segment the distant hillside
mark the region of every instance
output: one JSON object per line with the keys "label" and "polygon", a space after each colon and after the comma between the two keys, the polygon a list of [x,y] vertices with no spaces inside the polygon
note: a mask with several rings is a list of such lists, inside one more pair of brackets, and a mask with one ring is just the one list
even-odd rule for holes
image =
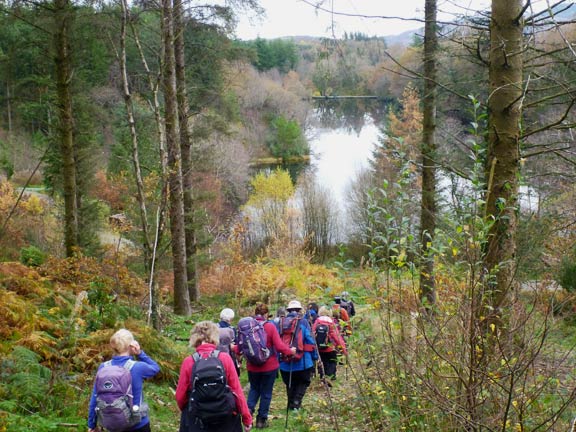
{"label": "distant hillside", "polygon": [[423,34],[425,29],[421,28],[416,30],[409,30],[396,35],[386,36],[384,38],[388,46],[397,45],[407,46],[411,44],[413,40],[415,34]]}

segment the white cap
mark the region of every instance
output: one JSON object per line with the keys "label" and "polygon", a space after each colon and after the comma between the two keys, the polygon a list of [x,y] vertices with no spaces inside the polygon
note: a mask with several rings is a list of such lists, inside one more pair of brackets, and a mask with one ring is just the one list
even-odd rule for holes
{"label": "white cap", "polygon": [[302,308],[301,304],[300,302],[296,300],[293,300],[289,302],[286,308],[288,310],[293,309],[297,309],[301,310]]}
{"label": "white cap", "polygon": [[343,291],[341,294],[342,297],[348,297],[349,295],[350,294],[346,291]]}
{"label": "white cap", "polygon": [[234,318],[235,314],[233,310],[229,308],[226,308],[222,310],[220,314],[220,319],[226,321],[230,321]]}

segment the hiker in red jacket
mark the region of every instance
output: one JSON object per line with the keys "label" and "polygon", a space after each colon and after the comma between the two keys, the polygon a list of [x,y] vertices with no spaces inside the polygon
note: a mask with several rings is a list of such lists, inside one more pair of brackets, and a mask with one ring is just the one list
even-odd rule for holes
{"label": "hiker in red jacket", "polygon": [[213,356],[219,359],[225,374],[225,382],[232,394],[232,398],[235,406],[231,414],[222,416],[217,423],[205,424],[202,420],[202,413],[196,411],[190,406],[192,402],[190,397],[192,390],[192,375],[194,370],[195,360],[193,356],[189,356],[184,359],[181,366],[180,373],[175,395],[176,400],[181,413],[180,432],[242,432],[242,422],[244,426],[244,431],[250,431],[252,424],[252,417],[247,405],[239,379],[235,369],[233,361],[229,354],[215,350],[219,340],[219,332],[217,324],[207,321],[196,323],[190,334],[190,345],[199,356],[200,360]]}
{"label": "hiker in red jacket", "polygon": [[[274,383],[278,373],[279,365],[277,353],[291,356],[296,353],[296,348],[292,348],[281,340],[276,325],[267,319],[269,310],[267,305],[261,303],[256,306],[255,311],[254,319],[263,324],[266,335],[266,346],[271,352],[271,356],[261,365],[252,364],[249,359],[246,359],[246,365],[250,387],[247,400],[249,411],[253,414],[260,399],[255,428],[259,429],[268,427],[268,417],[272,396]],[[241,354],[240,345],[235,345],[235,352],[239,355]]]}
{"label": "hiker in red jacket", "polygon": [[327,307],[323,306],[319,310],[319,317],[314,323],[313,328],[313,332],[315,336],[322,365],[320,369],[320,376],[321,380],[325,376],[336,379],[336,373],[338,360],[337,358],[338,354],[347,355],[347,351],[346,344],[335,323],[331,317],[332,313]]}

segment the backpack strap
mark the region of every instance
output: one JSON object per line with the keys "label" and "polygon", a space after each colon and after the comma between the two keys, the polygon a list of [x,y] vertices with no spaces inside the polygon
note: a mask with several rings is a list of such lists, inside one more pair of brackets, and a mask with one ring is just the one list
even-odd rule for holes
{"label": "backpack strap", "polygon": [[[264,320],[266,321],[262,322],[262,327],[265,333],[267,338],[266,343],[266,348],[270,348],[270,356],[275,355],[276,353],[276,349],[273,342],[273,339],[267,335],[266,330],[266,324],[269,324],[276,328],[277,331],[280,336],[280,330],[279,332],[275,322],[271,320]],[[269,347],[267,346],[270,345]]]}
{"label": "backpack strap", "polygon": [[[124,364],[123,367],[129,371],[132,369],[136,362],[132,359],[128,359]],[[105,367],[112,366],[112,362],[113,361],[109,360],[103,363],[103,367]]]}

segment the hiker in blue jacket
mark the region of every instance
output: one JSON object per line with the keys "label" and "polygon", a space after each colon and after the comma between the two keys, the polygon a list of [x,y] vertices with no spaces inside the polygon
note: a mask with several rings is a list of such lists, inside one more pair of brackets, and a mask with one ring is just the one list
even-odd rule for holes
{"label": "hiker in blue jacket", "polygon": [[[156,375],[160,370],[159,365],[146,354],[141,348],[139,344],[134,338],[131,332],[125,329],[120,329],[110,338],[110,345],[113,351],[113,356],[110,362],[114,366],[123,366],[128,360],[132,360],[135,355],[137,360],[130,370],[132,378],[132,390],[134,405],[138,407],[142,416],[141,421],[129,429],[130,432],[150,432],[150,423],[148,415],[147,404],[143,403],[143,381]],[[96,384],[95,383],[89,405],[88,422],[88,432],[94,432],[98,431],[96,410],[97,400]],[[99,366],[98,371],[106,365],[103,363]]]}
{"label": "hiker in blue jacket", "polygon": [[[315,340],[311,332],[310,326],[307,320],[301,315],[302,309],[300,302],[296,300],[291,300],[286,308],[288,313],[286,317],[282,319],[280,324],[282,333],[281,336],[284,341],[293,342],[289,345],[297,347],[297,355],[291,358],[281,357],[280,362],[280,370],[283,382],[286,386],[288,404],[287,408],[290,410],[300,409],[303,398],[311,382],[314,370],[315,362],[318,358],[318,353],[315,346]],[[287,330],[291,321],[295,321],[295,328],[293,334],[288,334],[289,330]]]}

